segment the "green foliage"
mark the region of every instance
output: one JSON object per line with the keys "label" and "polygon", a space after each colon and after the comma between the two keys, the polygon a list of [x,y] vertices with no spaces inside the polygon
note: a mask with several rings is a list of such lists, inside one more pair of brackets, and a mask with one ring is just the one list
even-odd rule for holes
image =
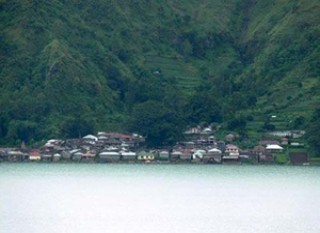
{"label": "green foliage", "polygon": [[230,130],[240,130],[240,131],[245,129],[246,125],[246,119],[243,117],[239,117],[235,118],[229,121],[227,125],[227,129]]}
{"label": "green foliage", "polygon": [[305,124],[306,120],[304,116],[297,116],[294,120],[293,124],[293,128],[296,129],[300,129]]}
{"label": "green foliage", "polygon": [[277,127],[273,124],[269,122],[265,122],[262,128],[263,129],[269,131],[274,131],[276,128]]}
{"label": "green foliage", "polygon": [[60,127],[61,129],[61,136],[64,138],[80,138],[86,135],[94,133],[94,125],[88,120],[80,118],[82,117],[78,117],[76,118],[71,118],[67,119],[62,122]]}
{"label": "green foliage", "polygon": [[273,154],[273,158],[274,157],[276,162],[279,164],[284,164],[288,163],[288,156],[287,158],[286,154],[282,153],[275,153],[277,154]]}
{"label": "green foliage", "polygon": [[37,128],[37,124],[36,122],[26,121],[11,121],[9,125],[8,133],[7,134],[7,138],[9,138],[14,144],[22,142],[28,143],[34,139],[36,138]]}
{"label": "green foliage", "polygon": [[147,140],[148,146],[166,145],[170,145],[174,144],[177,140],[181,138],[183,130],[183,120],[177,113],[174,109],[170,109],[166,107],[163,103],[155,101],[148,101],[137,105],[133,108],[131,121],[129,127],[132,131],[137,132],[145,136]]}
{"label": "green foliage", "polygon": [[[262,112],[269,109],[280,110],[293,116],[292,127],[303,128],[314,107],[319,105],[320,46],[318,40],[320,34],[318,9],[320,4],[316,0],[298,1],[248,1],[232,0],[227,3],[221,0],[161,1],[78,1],[72,0],[32,1],[2,0],[0,7],[0,144],[17,144],[22,140],[30,143],[50,137],[65,136],[76,136],[94,130],[126,130],[126,123],[135,121],[131,115],[137,107],[150,101],[159,104],[160,108],[177,117],[169,117],[169,126],[163,124],[164,132],[155,131],[156,139],[149,137],[154,145],[164,138],[171,138],[170,143],[178,137],[175,129],[172,137],[166,133],[176,119],[183,119],[189,125],[205,122],[224,122],[242,131],[247,127],[242,120],[235,118],[242,111]],[[264,128],[272,131],[272,125],[266,124]],[[88,122],[82,122],[78,116]],[[260,125],[253,121],[251,125]],[[159,114],[160,120],[164,113]]]}
{"label": "green foliage", "polygon": [[185,112],[187,112],[188,121],[193,122],[198,122],[196,123],[205,122],[209,123],[214,122],[221,122],[222,119],[222,115],[220,103],[214,98],[214,95],[210,95],[209,93],[204,92],[200,92],[192,96],[192,97],[186,108]]}
{"label": "green foliage", "polygon": [[320,157],[320,136],[319,132],[320,128],[320,110],[319,108],[314,111],[313,116],[309,124],[306,135],[306,138],[313,152],[316,156],[316,157]]}
{"label": "green foliage", "polygon": [[7,135],[9,126],[9,120],[8,116],[7,116],[3,114],[1,114],[0,117],[0,143],[3,143],[3,137],[4,139]]}

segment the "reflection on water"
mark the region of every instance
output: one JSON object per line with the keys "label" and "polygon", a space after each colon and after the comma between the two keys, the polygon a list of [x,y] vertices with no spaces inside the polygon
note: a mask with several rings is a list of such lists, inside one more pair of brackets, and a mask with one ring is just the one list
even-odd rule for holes
{"label": "reflection on water", "polygon": [[120,233],[129,232],[147,233],[168,232],[176,233],[230,232],[234,233],[305,232],[319,233],[320,229],[319,221],[320,217],[320,167],[258,166],[210,166],[188,165],[153,165],[61,164],[0,164],[0,233],[23,233],[104,232]]}

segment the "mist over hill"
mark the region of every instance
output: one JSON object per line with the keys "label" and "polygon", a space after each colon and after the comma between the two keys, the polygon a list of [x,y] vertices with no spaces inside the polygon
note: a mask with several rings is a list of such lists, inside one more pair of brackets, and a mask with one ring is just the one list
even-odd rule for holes
{"label": "mist over hill", "polygon": [[271,0],[267,1],[247,0],[187,0],[127,0],[123,1],[107,0],[88,1],[64,0],[0,0],[0,144],[33,143],[47,138],[64,137],[76,137],[99,130],[134,131],[147,135],[154,145],[164,142],[171,143],[180,138],[183,131],[187,126],[203,123],[219,122],[225,124],[228,129],[245,132],[265,126],[271,113],[283,117],[277,128],[303,128],[320,102],[320,41],[320,2],[315,0]]}

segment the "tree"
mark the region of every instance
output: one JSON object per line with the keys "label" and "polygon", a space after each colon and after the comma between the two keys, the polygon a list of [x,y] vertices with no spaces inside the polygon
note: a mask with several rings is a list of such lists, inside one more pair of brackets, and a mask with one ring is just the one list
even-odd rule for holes
{"label": "tree", "polygon": [[9,120],[7,116],[3,114],[4,115],[0,115],[0,139],[4,138],[7,135],[8,129]]}
{"label": "tree", "polygon": [[303,126],[305,122],[305,117],[301,116],[297,116],[299,117],[296,117],[293,123],[293,127],[294,129],[298,129],[302,127],[300,126]]}
{"label": "tree", "polygon": [[190,101],[186,107],[186,112],[190,113],[188,117],[189,123],[193,123],[206,122],[210,123],[211,122],[221,122],[222,118],[222,115],[221,106],[215,98],[214,94],[201,92],[196,94],[190,99]]}
{"label": "tree", "polygon": [[230,120],[227,125],[228,130],[238,130],[243,131],[245,129],[247,122],[246,124],[246,120],[245,117],[235,117],[235,118]]}
{"label": "tree", "polygon": [[11,144],[19,145],[23,140],[23,142],[28,143],[34,140],[36,135],[37,125],[37,123],[32,121],[22,120],[11,120],[9,123],[6,138]]}
{"label": "tree", "polygon": [[84,136],[88,134],[92,134],[94,131],[94,127],[93,123],[87,120],[80,117],[71,117],[62,122],[61,127],[61,136],[65,138],[79,138]]}
{"label": "tree", "polygon": [[179,115],[172,109],[167,108],[163,103],[156,101],[148,101],[137,105],[133,108],[131,121],[129,127],[130,131],[133,131],[141,134],[146,137],[146,141],[148,146],[152,146],[171,145],[175,143],[182,136],[183,128],[183,121]]}
{"label": "tree", "polygon": [[320,133],[319,135],[320,129],[320,108],[318,108],[318,109],[314,111],[312,118],[307,129],[306,136],[306,138],[311,149],[315,154],[318,157],[320,157]]}

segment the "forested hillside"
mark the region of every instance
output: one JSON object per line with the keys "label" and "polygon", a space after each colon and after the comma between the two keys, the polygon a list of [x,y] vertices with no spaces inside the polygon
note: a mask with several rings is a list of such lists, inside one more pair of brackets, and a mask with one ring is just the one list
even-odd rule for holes
{"label": "forested hillside", "polygon": [[[306,127],[315,109],[320,106],[320,3],[316,0],[222,0],[126,0],[122,1],[110,0],[85,1],[71,0],[0,0],[0,144],[18,144],[22,141],[30,144],[45,139],[57,137],[76,137],[99,130],[134,131],[147,135],[152,144],[172,143],[180,137],[185,127],[201,123],[221,122],[229,129],[244,132],[270,126],[292,128]],[[281,123],[269,124],[268,118],[272,113],[282,117]]]}

